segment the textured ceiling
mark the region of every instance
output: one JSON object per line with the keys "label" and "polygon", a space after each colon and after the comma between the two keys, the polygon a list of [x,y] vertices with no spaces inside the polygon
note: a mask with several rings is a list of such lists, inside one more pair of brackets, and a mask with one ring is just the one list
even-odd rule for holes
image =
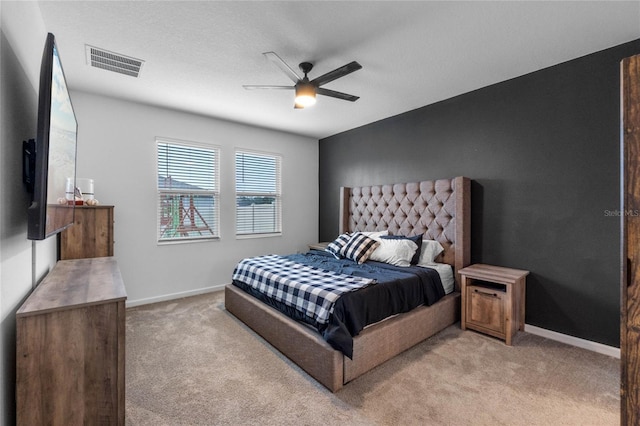
{"label": "textured ceiling", "polygon": [[[640,38],[640,2],[495,2],[299,1],[295,2],[147,1],[40,1],[39,5],[46,30],[55,34],[70,88],[315,137],[322,138],[607,48]],[[302,110],[293,110],[293,91],[247,91],[242,84],[291,85],[287,76],[260,53],[273,50],[295,70],[301,61],[314,62],[311,79],[356,59],[364,68],[329,84],[325,87],[362,97],[355,103],[319,96],[316,106]],[[85,53],[86,44],[146,61],[138,79],[87,66]]]}

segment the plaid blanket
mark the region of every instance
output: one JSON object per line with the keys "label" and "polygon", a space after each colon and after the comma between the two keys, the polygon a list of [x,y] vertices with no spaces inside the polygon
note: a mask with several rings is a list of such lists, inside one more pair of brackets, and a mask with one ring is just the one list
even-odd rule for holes
{"label": "plaid blanket", "polygon": [[236,267],[233,274],[233,279],[244,283],[272,298],[304,313],[319,324],[327,324],[335,303],[342,294],[365,287],[376,282],[375,280],[342,274],[313,267],[294,262],[277,255],[268,255],[244,259]]}

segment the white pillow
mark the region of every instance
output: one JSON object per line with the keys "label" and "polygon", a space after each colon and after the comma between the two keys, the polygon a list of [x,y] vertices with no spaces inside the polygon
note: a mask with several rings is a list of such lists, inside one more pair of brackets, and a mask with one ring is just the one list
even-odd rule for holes
{"label": "white pillow", "polygon": [[381,231],[375,231],[359,232],[377,241],[380,241],[380,237],[388,235],[388,230],[385,230]]}
{"label": "white pillow", "polygon": [[418,265],[421,266],[432,264],[435,260],[444,250],[442,246],[438,241],[432,240],[423,240],[422,243],[420,258]]}
{"label": "white pillow", "polygon": [[378,239],[380,244],[370,256],[369,259],[375,261],[382,262],[397,266],[406,267],[410,266],[410,262],[418,247],[413,241],[405,239]]}

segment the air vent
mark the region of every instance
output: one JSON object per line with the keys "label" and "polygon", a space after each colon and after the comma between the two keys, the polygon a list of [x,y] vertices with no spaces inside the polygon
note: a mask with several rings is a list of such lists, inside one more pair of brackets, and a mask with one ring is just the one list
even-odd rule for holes
{"label": "air vent", "polygon": [[138,77],[144,61],[135,58],[129,57],[97,48],[92,46],[86,45],[86,49],[87,63],[91,66],[118,73],[128,75],[134,77]]}

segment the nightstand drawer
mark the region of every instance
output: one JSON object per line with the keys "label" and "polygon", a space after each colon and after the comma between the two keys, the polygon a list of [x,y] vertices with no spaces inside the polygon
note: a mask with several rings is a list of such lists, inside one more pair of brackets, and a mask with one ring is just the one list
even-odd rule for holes
{"label": "nightstand drawer", "polygon": [[490,330],[495,332],[502,336],[505,332],[505,292],[498,289],[472,285],[467,287],[467,326],[475,326]]}

